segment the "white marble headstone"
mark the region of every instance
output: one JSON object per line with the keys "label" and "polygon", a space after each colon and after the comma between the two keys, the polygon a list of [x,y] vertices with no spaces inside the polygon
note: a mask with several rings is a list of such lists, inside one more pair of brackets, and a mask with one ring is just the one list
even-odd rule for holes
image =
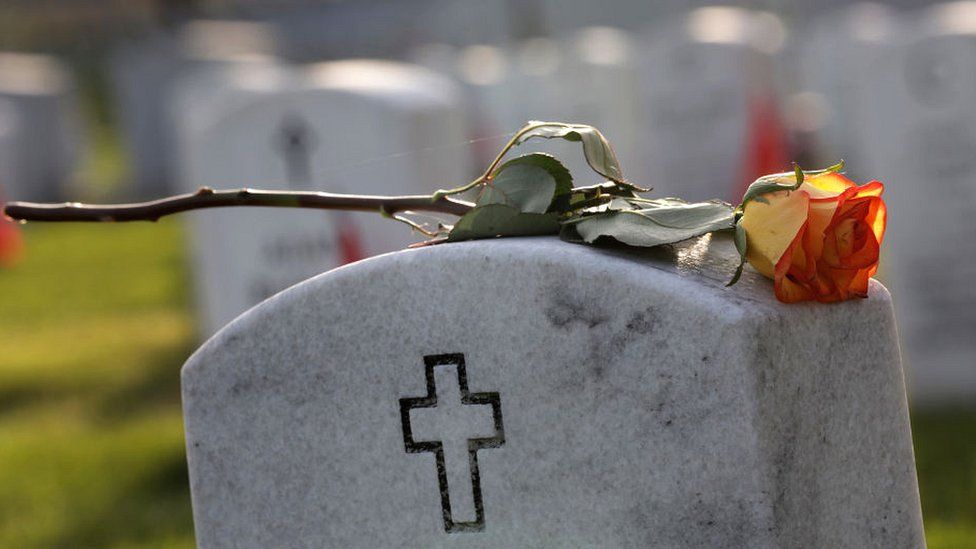
{"label": "white marble headstone", "polygon": [[65,188],[71,181],[81,149],[82,127],[75,101],[73,80],[69,72],[55,59],[44,55],[0,52],[0,98],[5,102],[0,117],[5,140],[13,151],[9,165],[2,170],[8,200],[56,201],[65,199]]}
{"label": "white marble headstone", "polygon": [[436,246],[384,255],[324,274],[273,297],[235,320],[194,354],[181,371],[187,447],[197,541],[200,547],[839,547],[915,548],[924,543],[905,395],[889,296],[881,285],[872,282],[869,299],[832,305],[776,303],[770,283],[750,270],[732,290],[723,286],[737,263],[729,239],[705,237],[665,251],[630,254],[563,243],[554,238],[503,239]]}
{"label": "white marble headstone", "polygon": [[878,98],[870,104],[873,112],[869,144],[878,179],[887,185],[885,197],[889,210],[886,275],[894,288],[906,354],[911,395],[920,402],[958,401],[971,403],[976,396],[976,294],[976,237],[976,109],[976,2],[961,2],[933,7],[910,17],[893,51],[864,78]]}
{"label": "white marble headstone", "polygon": [[[391,195],[428,193],[467,182],[466,150],[441,150],[464,142],[465,134],[456,91],[450,82],[418,67],[388,62],[363,60],[326,63],[297,70],[262,62],[200,74],[177,94],[173,112],[181,121],[182,188],[189,193],[199,187],[226,188],[247,187]],[[204,332],[211,333],[242,311],[285,287],[347,261],[399,249],[421,238],[399,223],[382,218],[378,213],[350,213],[315,211],[238,209],[229,211],[210,211],[194,214],[192,235]]]}

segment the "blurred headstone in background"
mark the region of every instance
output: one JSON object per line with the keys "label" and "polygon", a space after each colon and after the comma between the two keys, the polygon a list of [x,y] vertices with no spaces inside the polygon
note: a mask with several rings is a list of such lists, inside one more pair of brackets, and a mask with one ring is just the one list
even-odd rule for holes
{"label": "blurred headstone in background", "polygon": [[[523,41],[506,48],[482,44],[459,49],[446,44],[429,44],[413,51],[411,58],[428,67],[452,75],[465,91],[468,123],[472,139],[482,140],[515,132],[529,120],[556,120],[590,124],[599,128],[612,143],[629,179],[640,183],[647,175],[639,171],[639,149],[636,137],[641,126],[639,77],[634,61],[635,49],[632,38],[626,32],[606,27],[596,27],[581,30],[560,40],[538,37]],[[519,147],[514,154],[538,151],[554,154],[569,168],[577,182],[597,182],[599,178],[586,165],[578,145],[559,141],[531,141]],[[505,139],[499,138],[473,144],[479,166],[486,166],[497,153]]]}
{"label": "blurred headstone in background", "polygon": [[919,403],[972,402],[976,395],[976,264],[976,53],[976,1],[938,5],[909,16],[893,50],[862,76],[876,96],[870,103],[872,127],[865,132],[877,175],[888,187],[885,197],[889,210],[888,243],[885,272],[895,298],[913,398]]}
{"label": "blurred headstone in background", "polygon": [[641,142],[649,159],[649,171],[655,176],[649,183],[660,194],[694,200],[721,199],[733,202],[740,198],[746,184],[760,175],[788,168],[789,157],[784,128],[779,120],[774,58],[786,40],[785,26],[774,14],[731,7],[707,7],[691,11],[675,20],[649,29],[643,66],[647,120]]}
{"label": "blurred headstone in background", "polygon": [[11,180],[17,177],[15,160],[18,154],[18,132],[21,126],[20,117],[17,111],[16,105],[11,99],[0,98],[0,202],[11,199],[10,193],[13,189]]}
{"label": "blurred headstone in background", "polygon": [[171,193],[177,186],[173,180],[176,175],[176,159],[174,155],[174,128],[164,109],[177,81],[197,70],[207,70],[215,66],[239,63],[256,57],[273,56],[276,48],[272,29],[259,23],[238,21],[189,21],[175,31],[159,30],[136,41],[120,43],[113,57],[111,69],[115,99],[125,146],[132,166],[134,187],[131,193],[140,198],[154,198]]}
{"label": "blurred headstone in background", "polygon": [[[382,195],[429,194],[438,189],[456,187],[468,182],[471,171],[471,159],[466,141],[467,131],[459,88],[446,77],[414,65],[398,62],[362,59],[321,63],[305,67],[306,86],[320,97],[312,125],[322,152],[313,168],[313,181],[321,190]],[[361,232],[363,251],[367,256],[398,250],[422,238],[407,228],[372,212],[348,213],[349,219]]]}
{"label": "blurred headstone in background", "polygon": [[[183,82],[184,89],[176,94],[173,117],[178,120],[183,191],[191,191],[202,184],[216,188],[252,187],[298,190],[323,190],[364,194],[417,194],[466,183],[468,174],[464,124],[457,91],[450,81],[418,67],[384,61],[350,60],[295,69],[267,63],[215,68],[213,73],[200,72]],[[401,248],[420,239],[408,228],[374,213],[250,209],[231,211],[209,211],[192,217],[192,241],[203,332],[211,334],[243,310],[286,287],[345,262]]]}
{"label": "blurred headstone in background", "polygon": [[886,137],[877,133],[878,123],[866,119],[879,111],[871,103],[886,100],[887,95],[869,75],[876,74],[876,67],[891,46],[898,27],[897,13],[891,7],[876,3],[857,3],[818,17],[813,23],[797,27],[798,62],[802,91],[790,98],[787,114],[795,134],[817,139],[812,145],[811,167],[824,167],[835,163],[842,158],[846,161],[846,171],[855,181],[864,182],[878,172],[880,166],[872,164],[872,155],[867,154],[872,142]]}
{"label": "blurred headstone in background", "polygon": [[[596,126],[611,142],[628,178],[642,183],[647,177],[640,169],[637,136],[641,128],[639,76],[634,62],[635,46],[630,36],[623,31],[602,27],[584,29],[560,39],[536,38],[521,43],[515,51],[509,97],[513,100],[509,129],[516,129],[529,119],[568,121]],[[579,184],[600,182],[602,178],[589,169],[577,144],[558,141],[535,141],[522,148],[526,151],[536,150],[553,153],[565,163]]]}
{"label": "blurred headstone in background", "polygon": [[[643,148],[638,140],[646,122],[643,118],[640,78],[637,62],[639,51],[632,35],[622,30],[608,27],[589,27],[580,30],[561,46],[568,54],[562,85],[567,92],[567,120],[590,124],[600,129],[610,141],[623,169],[625,177],[638,185],[651,186],[651,178],[643,165]],[[581,153],[577,152],[575,157],[581,160]]]}
{"label": "blurred headstone in background", "polygon": [[412,60],[433,70],[445,70],[461,86],[470,136],[474,141],[472,148],[478,168],[483,169],[494,158],[508,134],[514,132],[526,120],[520,120],[514,110],[515,99],[511,85],[513,67],[510,52],[501,46],[486,44],[476,44],[457,49],[450,45],[440,43],[421,46],[409,56]]}
{"label": "blurred headstone in background", "polygon": [[78,162],[83,132],[72,76],[55,58],[44,55],[0,52],[0,115],[0,131],[6,156],[0,173],[7,200],[50,201],[64,200],[66,185],[70,183]]}

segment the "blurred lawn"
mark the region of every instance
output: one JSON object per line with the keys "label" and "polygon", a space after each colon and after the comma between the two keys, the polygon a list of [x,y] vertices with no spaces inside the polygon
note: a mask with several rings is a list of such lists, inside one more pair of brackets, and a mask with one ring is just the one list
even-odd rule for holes
{"label": "blurred lawn", "polygon": [[193,326],[189,312],[181,225],[176,221],[153,224],[86,225],[26,225],[26,259],[14,270],[0,271],[0,458],[0,547],[194,547],[179,397],[179,367],[194,347]]}
{"label": "blurred lawn", "polygon": [[[153,224],[73,225],[26,225],[27,258],[16,270],[0,271],[0,492],[0,547],[193,547],[192,527],[179,400],[179,367],[195,346],[193,324],[189,311],[182,229],[178,219]],[[923,505],[930,548],[976,548],[976,411],[917,411],[913,418]]]}

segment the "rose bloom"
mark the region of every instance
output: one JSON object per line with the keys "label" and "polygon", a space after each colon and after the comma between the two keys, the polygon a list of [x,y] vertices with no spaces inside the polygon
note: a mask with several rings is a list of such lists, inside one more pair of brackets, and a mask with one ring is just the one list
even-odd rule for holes
{"label": "rose bloom", "polygon": [[747,260],[757,271],[774,280],[775,294],[780,301],[788,303],[810,300],[832,302],[858,297],[867,297],[868,281],[877,271],[880,248],[886,224],[886,208],[881,196],[884,186],[875,180],[860,187],[839,173],[826,173],[806,177],[797,191],[779,191],[761,195],[760,200],[750,200],[745,206],[740,223],[747,234]]}

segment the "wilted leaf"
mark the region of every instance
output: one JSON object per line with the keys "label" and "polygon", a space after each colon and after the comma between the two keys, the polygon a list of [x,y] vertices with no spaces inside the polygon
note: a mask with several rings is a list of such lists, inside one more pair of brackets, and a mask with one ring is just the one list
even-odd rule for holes
{"label": "wilted leaf", "polygon": [[727,286],[731,286],[737,283],[741,276],[747,259],[747,235],[745,230],[741,223],[736,223],[734,234],[734,241],[737,251],[740,255],[740,262],[732,278],[727,284]]}
{"label": "wilted leaf", "polygon": [[673,243],[711,232],[733,228],[733,211],[730,205],[719,202],[709,202],[690,204],[675,200],[667,199],[662,201],[662,205],[639,210],[609,211],[571,221],[576,231],[585,242],[592,243],[602,237],[608,237],[632,246],[649,247]]}
{"label": "wilted leaf", "polygon": [[718,201],[711,201],[695,203],[688,203],[680,199],[664,198],[665,199],[647,200],[641,202],[646,206],[638,211],[660,225],[678,229],[694,229],[706,227],[712,230],[732,229],[734,220],[732,206],[726,203]]}
{"label": "wilted leaf", "polygon": [[458,241],[499,236],[525,236],[555,234],[559,232],[560,228],[557,214],[545,213],[524,213],[511,206],[500,204],[486,204],[474,208],[461,217],[448,235],[448,241]]}
{"label": "wilted leaf", "polygon": [[612,147],[603,135],[596,128],[586,125],[549,122],[530,121],[529,125],[536,125],[536,127],[523,134],[518,141],[517,144],[533,138],[543,138],[547,139],[560,138],[570,141],[582,143],[584,155],[591,168],[601,175],[617,183],[628,185],[624,180],[621,168]]}

